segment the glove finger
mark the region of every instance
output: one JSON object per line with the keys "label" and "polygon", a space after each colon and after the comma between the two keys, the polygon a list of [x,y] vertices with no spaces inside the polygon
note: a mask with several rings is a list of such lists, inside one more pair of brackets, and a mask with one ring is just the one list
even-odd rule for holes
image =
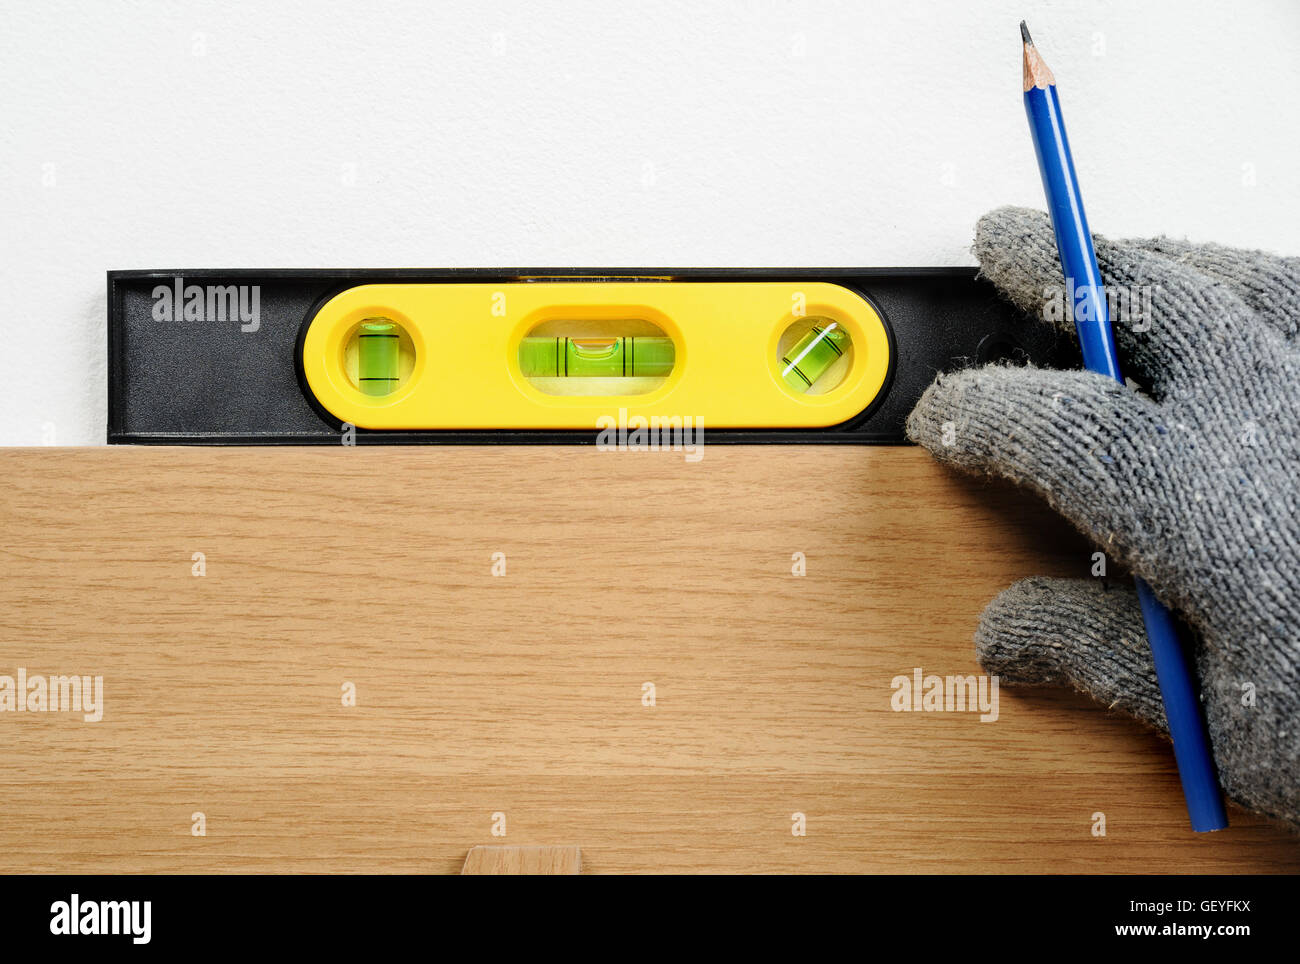
{"label": "glove finger", "polygon": [[[1032,578],[1017,582],[993,599],[983,612],[975,637],[976,656],[984,670],[1008,684],[1071,686],[1108,707],[1121,710],[1167,733],[1167,720],[1135,590],[1127,582],[1119,585],[1102,580]],[[1242,708],[1236,674],[1226,692],[1213,693],[1209,686],[1203,690],[1211,739],[1223,787],[1229,798],[1250,809],[1287,821],[1293,830],[1300,830],[1300,807],[1294,778],[1295,744],[1288,736],[1290,723],[1283,711],[1270,717],[1261,710]]]}
{"label": "glove finger", "polygon": [[1197,244],[1162,237],[1131,242],[1216,280],[1233,290],[1255,313],[1259,320],[1279,331],[1290,344],[1295,345],[1300,337],[1300,258],[1277,256],[1263,251],[1239,249],[1212,244]]}
{"label": "glove finger", "polygon": [[[1112,324],[1123,367],[1148,381],[1158,399],[1194,382],[1220,387],[1238,386],[1256,376],[1256,359],[1275,357],[1280,344],[1276,332],[1257,321],[1248,306],[1230,289],[1210,277],[1135,244],[1094,237],[1098,260],[1112,305]],[[1074,335],[1073,298],[1064,288],[1054,233],[1046,213],[1020,208],[1002,208],[985,215],[978,223],[974,250],[985,276],[1017,305]]]}
{"label": "glove finger", "polygon": [[1135,536],[1168,528],[1170,507],[1142,494],[1160,490],[1148,485],[1149,461],[1162,449],[1160,408],[1155,402],[1097,373],[1002,366],[988,366],[942,375],[927,389],[907,420],[907,436],[929,450],[940,461],[974,472],[1000,476],[1032,488],[1098,544],[1109,548],[1128,564],[1135,560]]}
{"label": "glove finger", "polygon": [[1017,582],[993,599],[983,612],[975,637],[976,657],[987,672],[1010,684],[1069,685],[1105,705],[1120,710],[1166,731],[1168,727],[1135,589],[1099,580],[1033,578]]}

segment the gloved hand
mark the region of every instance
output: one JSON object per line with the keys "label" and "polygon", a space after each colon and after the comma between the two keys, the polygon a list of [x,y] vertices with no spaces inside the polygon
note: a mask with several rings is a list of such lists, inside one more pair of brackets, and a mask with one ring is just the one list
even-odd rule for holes
{"label": "gloved hand", "polygon": [[[1111,558],[1147,580],[1158,597],[1186,620],[1197,636],[1194,657],[1216,763],[1225,792],[1244,807],[1300,824],[1300,259],[1162,239],[1112,242],[1098,237],[1095,245],[1107,290],[1151,299],[1146,318],[1116,318],[1113,325],[1124,371],[1153,386],[1147,395],[1091,372],[991,366],[940,376],[907,419],[908,434],[940,460],[971,472],[1002,476],[1034,489]],[[1167,726],[1135,591],[1128,581],[1043,579],[1020,581],[994,599],[984,612],[975,639],[978,658],[987,671],[1010,683],[1069,684],[1163,729]],[[1004,207],[980,219],[974,250],[984,273],[1011,301],[1040,319],[1064,287],[1051,224],[1044,213]],[[1071,298],[1063,311],[1048,312],[1072,338]]]}

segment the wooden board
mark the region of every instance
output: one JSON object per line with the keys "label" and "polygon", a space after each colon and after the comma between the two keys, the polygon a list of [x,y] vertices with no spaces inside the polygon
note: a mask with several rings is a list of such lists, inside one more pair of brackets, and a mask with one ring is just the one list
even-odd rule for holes
{"label": "wooden board", "polygon": [[[893,712],[891,681],[901,674],[978,674],[970,639],[984,602],[1014,579],[1036,573],[1087,575],[1090,550],[1041,506],[1016,492],[956,477],[909,448],[711,446],[695,465],[672,453],[607,453],[581,448],[136,448],[0,450],[0,673],[103,675],[105,712],[97,724],[71,713],[0,713],[0,872],[459,872],[472,846],[581,846],[584,871],[943,872],[1248,872],[1300,870],[1298,839],[1234,809],[1231,830],[1202,838],[1189,833],[1168,743],[1139,725],[1069,693],[1002,689],[996,723],[969,712]],[[1096,812],[1106,814],[1106,837],[1092,835]],[[792,575],[794,553],[805,554],[806,576]],[[494,553],[505,553],[505,575],[492,575]],[[205,576],[193,576],[194,553],[204,553]]]}
{"label": "wooden board", "polygon": [[461,875],[578,875],[581,871],[581,850],[577,847],[548,846],[544,847],[477,846],[469,850]]}

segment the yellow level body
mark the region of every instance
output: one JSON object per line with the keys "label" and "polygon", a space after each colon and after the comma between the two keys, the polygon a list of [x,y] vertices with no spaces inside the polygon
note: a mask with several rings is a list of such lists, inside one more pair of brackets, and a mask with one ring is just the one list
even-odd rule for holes
{"label": "yellow level body", "polygon": [[[589,429],[623,409],[628,417],[693,417],[713,428],[795,428],[833,426],[863,412],[882,390],[890,367],[890,342],[883,320],[870,302],[843,286],[821,282],[539,282],[368,284],[345,290],[324,304],[309,323],[301,342],[303,375],[318,404],[342,422],[372,430],[501,429]],[[594,331],[641,335],[654,330],[673,340],[674,359],[667,377],[652,380],[602,379],[580,390],[558,391],[523,375],[518,355],[523,338],[571,333],[581,335]],[[807,318],[848,332],[853,348],[834,387],[819,393],[798,393],[783,379],[782,338]],[[363,321],[386,318],[404,331],[402,380],[390,394],[375,397],[358,388],[353,344]]]}

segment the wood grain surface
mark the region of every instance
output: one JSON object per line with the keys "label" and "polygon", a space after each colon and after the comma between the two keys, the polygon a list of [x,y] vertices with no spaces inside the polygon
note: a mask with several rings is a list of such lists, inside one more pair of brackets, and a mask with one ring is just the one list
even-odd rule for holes
{"label": "wood grain surface", "polygon": [[[1231,830],[1203,837],[1190,834],[1168,743],[1149,730],[1071,693],[1002,688],[995,723],[970,712],[897,712],[890,708],[895,676],[978,674],[970,640],[983,604],[1014,579],[1038,573],[1088,576],[1090,550],[1037,502],[1012,490],[953,476],[915,448],[711,446],[695,465],[675,453],[608,453],[580,447],[129,448],[0,450],[0,674],[103,675],[104,719],[87,723],[79,713],[0,712],[0,872],[459,872],[473,846],[581,846],[584,872],[1294,872],[1300,869],[1298,838],[1234,808]],[[1093,836],[1094,814],[1105,813],[1106,836]],[[807,575],[791,572],[803,552]]]}
{"label": "wood grain surface", "polygon": [[476,846],[470,850],[461,871],[462,875],[575,875],[581,873],[581,852],[579,847],[548,846],[542,847]]}

